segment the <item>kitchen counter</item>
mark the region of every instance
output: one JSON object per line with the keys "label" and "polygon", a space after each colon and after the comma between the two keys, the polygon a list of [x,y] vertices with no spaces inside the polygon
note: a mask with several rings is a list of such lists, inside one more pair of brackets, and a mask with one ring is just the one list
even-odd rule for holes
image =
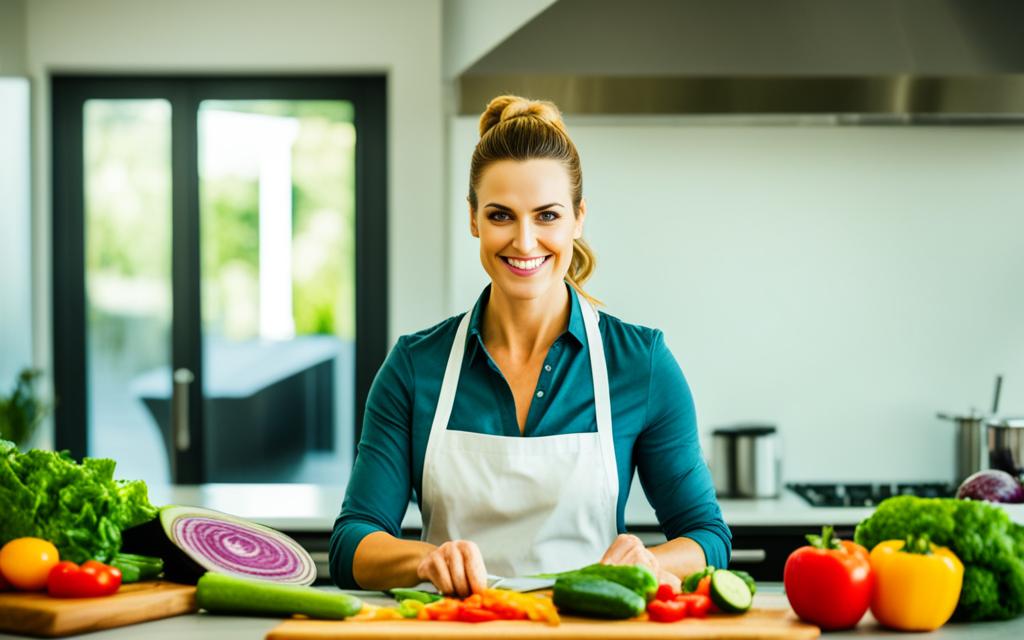
{"label": "kitchen counter", "polygon": [[[144,633],[147,640],[169,640],[187,637],[193,640],[213,639],[220,640],[260,640],[279,623],[278,619],[211,615],[199,613],[92,633],[82,636],[92,640],[126,640],[138,638]],[[951,623],[928,635],[928,639],[943,640],[992,640],[1024,637],[1024,617],[1009,621],[980,623]],[[880,628],[869,613],[854,631],[830,633],[825,637],[892,638],[908,638],[907,633],[891,632]],[[788,606],[780,583],[762,583],[755,599],[755,608],[784,608]],[[390,604],[391,600],[383,597],[379,592],[351,592],[374,604]],[[24,637],[0,634],[0,639],[19,639]]]}
{"label": "kitchen counter", "polygon": [[[207,484],[203,485],[156,486],[150,487],[150,497],[154,504],[180,504],[205,507],[237,515],[283,531],[330,532],[344,497],[344,484],[330,486],[299,484]],[[724,499],[720,501],[725,521],[732,527],[805,526],[814,527],[826,523],[851,527],[872,513],[873,508],[843,507],[828,508],[812,507],[793,493],[785,490],[779,498],[742,500]],[[652,529],[658,527],[658,520],[636,479],[628,497],[625,514],[627,529]],[[404,530],[419,530],[421,526],[420,512],[413,502],[401,523]]]}
{"label": "kitchen counter", "polygon": [[[318,580],[325,583],[330,582],[329,555],[329,538],[344,496],[345,486],[254,484],[209,484],[196,486],[174,486],[152,487],[150,493],[153,504],[177,504],[201,506],[233,514],[275,528],[292,536],[309,551],[317,568]],[[729,566],[748,571],[758,580],[781,580],[786,559],[793,550],[805,544],[805,534],[819,531],[822,525],[834,525],[839,536],[851,539],[855,525],[871,514],[873,507],[812,507],[796,494],[785,490],[779,498],[750,500],[721,500],[720,505],[733,536]],[[653,509],[648,503],[639,482],[635,481],[628,499],[625,512],[626,530],[636,535],[648,546],[660,545],[665,539]],[[403,537],[419,538],[422,524],[418,507],[412,502],[402,522]],[[1017,522],[1024,523],[1024,505],[1008,505],[1007,510]]]}

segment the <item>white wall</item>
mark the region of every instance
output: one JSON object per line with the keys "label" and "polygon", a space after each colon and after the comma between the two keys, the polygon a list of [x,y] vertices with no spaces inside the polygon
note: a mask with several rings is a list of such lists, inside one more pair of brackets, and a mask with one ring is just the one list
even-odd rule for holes
{"label": "white wall", "polygon": [[[1024,128],[879,128],[691,126],[666,123],[600,124],[578,118],[568,124],[581,152],[589,216],[585,234],[597,252],[598,267],[587,289],[607,303],[607,311],[626,320],[662,329],[693,390],[705,443],[712,427],[751,418],[777,422],[785,441],[784,475],[788,479],[856,480],[953,479],[953,426],[936,420],[935,412],[990,408],[995,374],[1005,374],[1002,408],[1024,416],[1024,189]],[[485,282],[476,241],[468,235],[464,202],[469,159],[477,138],[475,118],[464,117],[450,123],[453,311],[469,307]]]}
{"label": "white wall", "polygon": [[8,394],[19,370],[32,364],[30,242],[29,119],[29,82],[26,78],[0,77],[0,178],[0,309],[0,395]]}
{"label": "white wall", "polygon": [[445,294],[443,247],[444,119],[442,113],[440,0],[291,0],[181,0],[165,3],[124,0],[50,0],[27,3],[27,64],[34,82],[34,279],[35,360],[49,369],[52,359],[50,287],[51,269],[49,114],[48,75],[54,72],[113,73],[311,73],[384,72],[388,74],[389,268],[390,337],[435,323],[443,315]]}

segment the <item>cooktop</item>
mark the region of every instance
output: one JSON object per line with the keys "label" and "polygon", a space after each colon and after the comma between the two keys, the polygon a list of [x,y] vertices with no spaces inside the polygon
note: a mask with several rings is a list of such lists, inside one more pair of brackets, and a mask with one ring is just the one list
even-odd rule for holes
{"label": "cooktop", "polygon": [[827,507],[872,507],[887,498],[897,495],[912,495],[922,497],[952,497],[955,493],[957,486],[946,482],[895,482],[891,483],[794,483],[785,485],[812,506]]}

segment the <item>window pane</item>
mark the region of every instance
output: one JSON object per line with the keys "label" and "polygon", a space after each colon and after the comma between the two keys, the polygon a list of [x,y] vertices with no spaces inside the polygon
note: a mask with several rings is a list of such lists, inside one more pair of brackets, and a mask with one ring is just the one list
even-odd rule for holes
{"label": "window pane", "polygon": [[203,101],[199,113],[200,193],[206,461],[208,481],[269,482],[340,482],[349,465],[354,417],[354,194],[355,132],[352,103],[342,101],[267,101]]}

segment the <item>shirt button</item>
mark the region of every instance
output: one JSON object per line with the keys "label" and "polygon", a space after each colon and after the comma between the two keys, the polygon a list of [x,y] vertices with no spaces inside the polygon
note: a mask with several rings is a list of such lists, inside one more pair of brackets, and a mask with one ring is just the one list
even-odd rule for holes
{"label": "shirt button", "polygon": [[550,372],[552,369],[551,365],[545,365],[544,367],[545,371],[546,371]]}
{"label": "shirt button", "polygon": [[536,395],[537,395],[538,398],[543,397],[544,393],[542,390],[540,391],[538,391]]}

